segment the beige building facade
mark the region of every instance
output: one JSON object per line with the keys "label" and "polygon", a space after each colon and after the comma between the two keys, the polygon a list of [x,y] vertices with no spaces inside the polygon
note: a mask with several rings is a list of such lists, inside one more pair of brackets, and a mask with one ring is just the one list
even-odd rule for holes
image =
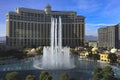
{"label": "beige building facade", "polygon": [[98,47],[101,47],[109,49],[115,48],[118,49],[120,48],[120,24],[115,24],[117,25],[107,26],[103,28],[99,28],[98,31]]}
{"label": "beige building facade", "polygon": [[51,17],[58,18],[59,18],[59,15],[62,19],[62,45],[65,46],[75,47],[78,46],[84,46],[84,42],[85,28],[85,17],[83,16],[78,16],[76,12],[72,11],[53,11],[52,12],[50,4],[45,7],[45,10],[39,10],[24,8],[17,8],[15,12],[8,12],[6,16],[6,34],[7,38],[6,39],[6,43],[8,46],[15,47],[22,47],[45,46],[49,46],[50,44],[50,37],[51,21]]}

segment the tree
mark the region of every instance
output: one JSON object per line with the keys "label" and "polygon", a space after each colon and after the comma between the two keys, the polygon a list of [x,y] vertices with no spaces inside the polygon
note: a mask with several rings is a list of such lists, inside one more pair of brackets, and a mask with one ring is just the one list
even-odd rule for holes
{"label": "tree", "polygon": [[27,75],[25,80],[35,80],[35,76],[33,75]]}
{"label": "tree", "polygon": [[91,60],[92,56],[92,52],[88,52],[90,53],[87,55],[87,58],[90,58]]}
{"label": "tree", "polygon": [[98,67],[95,67],[94,71],[92,72],[94,72],[92,80],[101,80],[103,76],[102,75],[102,69]]}
{"label": "tree", "polygon": [[91,52],[87,55],[87,59],[88,58],[96,60],[99,60],[100,59],[100,55],[98,54],[92,54],[92,52]]}
{"label": "tree", "polygon": [[100,55],[98,54],[92,54],[92,58],[95,60],[99,60],[100,59]]}
{"label": "tree", "polygon": [[102,69],[98,67],[95,67],[93,73],[95,74],[93,75],[100,73],[101,73]]}
{"label": "tree", "polygon": [[42,71],[39,77],[39,80],[52,80],[52,76],[47,72],[46,71]]}
{"label": "tree", "polygon": [[94,75],[92,79],[93,80],[102,80],[102,79],[101,75],[102,76],[99,72],[98,74]]}
{"label": "tree", "polygon": [[43,48],[41,48],[37,50],[37,54],[40,55],[44,54],[43,53]]}
{"label": "tree", "polygon": [[109,61],[110,59],[110,63],[116,63],[117,61],[117,57],[115,53],[110,53],[108,56]]}
{"label": "tree", "polygon": [[103,76],[105,80],[114,80],[114,72],[113,72],[111,67],[110,66],[106,66],[103,70]]}
{"label": "tree", "polygon": [[69,77],[67,73],[64,73],[60,75],[60,80],[69,80]]}
{"label": "tree", "polygon": [[111,67],[110,66],[106,66],[106,67],[102,69],[98,67],[95,68],[93,72],[94,72],[92,79],[93,80],[118,80],[114,77],[114,73]]}
{"label": "tree", "polygon": [[71,78],[68,80],[75,80],[77,79]]}
{"label": "tree", "polygon": [[120,78],[119,78],[115,80],[120,80]]}
{"label": "tree", "polygon": [[6,74],[6,79],[9,80],[21,80],[19,76],[19,73],[17,72],[11,72]]}
{"label": "tree", "polygon": [[78,55],[78,53],[79,52],[75,51],[75,49],[71,48],[70,51],[73,55]]}

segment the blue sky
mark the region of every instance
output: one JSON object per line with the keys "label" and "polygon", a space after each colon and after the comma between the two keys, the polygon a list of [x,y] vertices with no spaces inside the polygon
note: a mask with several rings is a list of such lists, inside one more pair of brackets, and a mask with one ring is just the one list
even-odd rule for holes
{"label": "blue sky", "polygon": [[120,23],[120,0],[0,0],[0,36],[5,36],[6,34],[6,18],[5,16],[7,12],[12,11],[16,11],[14,10],[18,7],[24,7],[28,8],[37,9],[43,10],[46,5],[49,4],[52,6],[52,10],[58,10],[67,11],[65,10],[70,11],[68,10],[72,11],[76,11],[78,15],[82,15],[86,17],[86,21],[85,19],[86,24],[85,29],[85,33],[86,35],[90,35],[97,36],[97,29],[101,27],[103,27],[107,25],[112,25]]}

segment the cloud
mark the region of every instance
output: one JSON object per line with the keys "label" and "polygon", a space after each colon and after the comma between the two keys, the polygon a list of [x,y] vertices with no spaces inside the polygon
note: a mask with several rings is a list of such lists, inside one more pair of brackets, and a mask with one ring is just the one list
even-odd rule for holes
{"label": "cloud", "polygon": [[105,24],[105,22],[110,23],[119,23],[120,19],[120,14],[119,16],[120,10],[120,6],[119,2],[120,2],[119,0],[107,0],[103,1],[99,0],[73,0],[76,6],[75,6],[77,11],[78,11],[79,14],[82,14],[88,17],[92,15],[97,16],[96,18],[103,19],[105,20],[103,20],[99,20],[103,22],[104,21]]}
{"label": "cloud", "polygon": [[93,23],[86,23],[85,28],[85,34],[88,35],[98,36],[98,31],[97,33],[98,29],[99,28],[109,26],[114,25],[116,24],[109,24],[101,23],[97,24]]}
{"label": "cloud", "polygon": [[0,32],[0,37],[6,36],[5,32]]}
{"label": "cloud", "polygon": [[111,24],[99,23],[100,24],[92,23],[86,23],[86,26],[89,26],[94,28],[95,27],[99,27],[97,28],[101,27],[113,25],[114,25],[116,24]]}
{"label": "cloud", "polygon": [[101,7],[101,3],[98,2],[99,0],[98,1],[94,0],[73,0],[76,4],[76,8],[85,12],[94,12],[100,9]]}
{"label": "cloud", "polygon": [[101,16],[103,17],[107,17],[107,18],[112,20],[110,21],[119,22],[120,20],[120,14],[119,16],[120,12],[120,6],[119,2],[120,2],[119,0],[109,0],[108,2],[101,12]]}
{"label": "cloud", "polygon": [[6,34],[6,29],[5,24],[1,23],[0,24],[0,36],[5,36]]}
{"label": "cloud", "polygon": [[109,0],[105,7],[105,10],[110,9],[108,10],[116,9],[116,7],[120,7],[119,2],[119,0]]}

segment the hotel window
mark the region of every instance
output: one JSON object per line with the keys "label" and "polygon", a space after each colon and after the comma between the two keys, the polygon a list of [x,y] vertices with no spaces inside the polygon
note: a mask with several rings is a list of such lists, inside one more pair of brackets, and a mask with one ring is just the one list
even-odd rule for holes
{"label": "hotel window", "polygon": [[21,27],[24,28],[23,26],[23,22],[21,22]]}
{"label": "hotel window", "polygon": [[10,15],[10,19],[13,19],[13,17],[14,16]]}
{"label": "hotel window", "polygon": [[28,14],[29,17],[30,15],[30,13],[26,13]]}
{"label": "hotel window", "polygon": [[17,16],[17,19],[20,20],[20,16]]}
{"label": "hotel window", "polygon": [[30,23],[28,23],[28,30],[30,30]]}
{"label": "hotel window", "polygon": [[35,17],[37,17],[37,14],[35,14]]}
{"label": "hotel window", "polygon": [[10,21],[10,27],[12,27],[12,21]]}
{"label": "hotel window", "polygon": [[14,17],[15,20],[17,18],[15,14]]}
{"label": "hotel window", "polygon": [[41,13],[41,17],[44,17],[43,13],[42,15]]}
{"label": "hotel window", "polygon": [[[18,25],[18,29],[20,29],[20,22],[18,22],[17,27]],[[15,26],[15,23],[14,24]]]}
{"label": "hotel window", "polygon": [[36,33],[37,29],[37,25],[36,23],[34,27],[36,28],[34,28],[35,30],[34,29],[35,35],[35,37],[37,37]]}
{"label": "hotel window", "polygon": [[32,13],[30,13],[31,17],[33,17],[35,15]]}
{"label": "hotel window", "polygon": [[40,17],[40,14],[38,14],[38,17]]}

